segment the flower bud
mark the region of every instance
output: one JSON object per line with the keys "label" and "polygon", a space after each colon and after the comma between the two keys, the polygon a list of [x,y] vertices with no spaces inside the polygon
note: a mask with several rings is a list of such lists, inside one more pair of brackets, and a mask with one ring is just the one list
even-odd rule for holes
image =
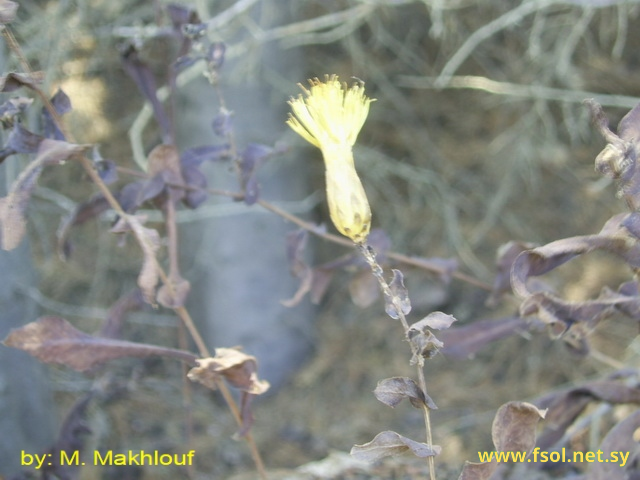
{"label": "flower bud", "polygon": [[364,95],[364,88],[360,83],[348,88],[339,81],[336,75],[332,75],[323,82],[317,79],[310,80],[311,90],[301,87],[305,94],[289,101],[293,111],[289,116],[287,123],[295,132],[321,150],[325,164],[327,199],[331,218],[338,231],[351,239],[356,243],[365,243],[370,230],[371,213],[365,191],[355,169],[352,148],[368,114],[370,104],[372,100]]}

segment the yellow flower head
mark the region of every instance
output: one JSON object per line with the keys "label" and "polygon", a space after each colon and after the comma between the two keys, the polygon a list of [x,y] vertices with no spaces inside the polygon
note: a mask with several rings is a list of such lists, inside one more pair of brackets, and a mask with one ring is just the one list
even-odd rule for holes
{"label": "yellow flower head", "polygon": [[368,114],[370,104],[372,100],[364,95],[364,86],[360,83],[349,88],[338,80],[336,75],[326,76],[324,83],[317,79],[310,80],[310,91],[300,85],[305,94],[289,101],[293,111],[286,122],[293,130],[322,151],[326,169],[327,197],[331,219],[338,230],[357,243],[364,243],[370,230],[371,212],[365,192],[354,166],[352,148]]}

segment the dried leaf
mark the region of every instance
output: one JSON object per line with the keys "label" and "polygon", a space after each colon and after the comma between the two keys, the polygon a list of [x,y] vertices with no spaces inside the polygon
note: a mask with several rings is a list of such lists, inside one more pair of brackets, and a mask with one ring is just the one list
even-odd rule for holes
{"label": "dried leaf", "polygon": [[19,88],[24,87],[32,89],[36,89],[38,84],[42,83],[44,76],[44,72],[40,71],[38,72],[31,72],[30,74],[10,73],[5,76],[0,76],[0,92],[6,93],[14,91]]}
{"label": "dried leaf", "polygon": [[69,234],[72,227],[82,224],[108,210],[110,206],[108,202],[101,193],[76,206],[75,210],[62,219],[56,233],[58,254],[61,259],[65,260],[70,256],[72,247],[68,239]]}
{"label": "dried leaf", "polygon": [[43,465],[42,469],[46,478],[53,474],[58,480],[70,480],[79,478],[80,472],[80,464],[75,462],[62,462],[63,459],[62,452],[69,456],[75,452],[83,452],[85,441],[85,436],[92,433],[87,420],[87,409],[94,394],[90,392],[76,402],[67,414],[62,425],[54,446],[48,451],[46,458],[50,460]]}
{"label": "dried leaf", "polygon": [[396,269],[392,269],[393,274],[393,278],[389,285],[390,295],[385,293],[385,310],[388,316],[394,319],[400,319],[400,312],[404,315],[408,315],[412,309],[408,292],[404,285],[404,277],[401,271]]}
{"label": "dried leaf", "polygon": [[410,363],[413,365],[417,364],[421,366],[424,364],[424,359],[429,359],[435,356],[444,345],[440,340],[433,335],[429,328],[439,329],[446,329],[456,320],[453,316],[440,312],[433,312],[419,321],[411,325],[407,333],[412,349],[413,355]]}
{"label": "dried leaf", "polygon": [[636,411],[622,420],[609,431],[603,440],[599,450],[602,450],[602,458],[609,459],[613,459],[612,452],[621,453],[628,456],[623,460],[618,456],[619,462],[595,462],[591,467],[587,476],[587,480],[627,480],[633,478],[633,474],[637,474],[640,463],[640,446],[634,437],[636,432],[640,426],[640,411]]}
{"label": "dried leaf", "polygon": [[120,218],[111,230],[114,233],[123,233],[132,230],[143,252],[143,264],[138,279],[138,285],[142,291],[146,302],[151,304],[155,304],[155,289],[159,279],[158,263],[155,255],[160,245],[160,237],[157,231],[143,226],[139,217],[128,215],[124,218]]}
{"label": "dried leaf", "polygon": [[410,328],[419,331],[423,332],[427,327],[433,329],[440,330],[444,330],[449,328],[457,319],[451,315],[441,312],[437,311],[431,313],[419,321],[412,324]]}
{"label": "dried leaf", "polygon": [[260,188],[257,179],[257,171],[264,162],[274,154],[274,149],[268,146],[259,144],[251,143],[240,153],[240,168],[242,188],[244,193],[244,200],[247,205],[252,205],[258,200]]}
{"label": "dried leaf", "polygon": [[220,161],[228,159],[231,152],[230,146],[227,144],[222,145],[207,145],[191,148],[183,151],[181,155],[181,163],[184,165],[200,165],[206,161]]}
{"label": "dried leaf", "polygon": [[162,356],[180,360],[195,366],[197,357],[189,352],[151,345],[91,336],[78,330],[63,318],[51,316],[45,316],[20,328],[12,330],[3,342],[7,346],[23,350],[45,363],[59,363],[79,371],[86,371],[110,360],[126,357],[134,357],[141,358],[153,356]]}
{"label": "dried leaf", "polygon": [[468,325],[458,327],[454,327],[444,331],[439,334],[444,346],[441,351],[445,355],[455,358],[468,358],[473,356],[488,344],[492,342],[527,330],[529,321],[520,317],[506,317],[508,318],[476,321]]}
{"label": "dried leaf", "polygon": [[87,146],[71,144],[59,141],[45,139],[40,144],[37,157],[25,168],[14,182],[7,196],[0,199],[0,246],[5,250],[11,250],[18,246],[26,230],[26,210],[31,194],[44,167],[61,163],[73,155],[84,150]]}
{"label": "dried leaf", "polygon": [[[43,107],[42,112],[42,118],[44,137],[59,140],[65,140],[65,137],[53,119],[49,110]],[[50,101],[50,102],[59,117],[72,110],[71,102],[68,96],[59,88]]]}
{"label": "dried leaf", "polygon": [[538,409],[535,405],[525,402],[508,402],[500,407],[497,412],[492,425],[492,439],[497,452],[525,452],[530,453],[536,445],[536,428],[540,419],[544,419],[547,411]]}
{"label": "dried leaf", "polygon": [[616,404],[622,404],[631,403],[640,404],[640,389],[628,386],[619,381],[601,380],[566,389],[546,395],[536,400],[537,404],[548,410],[545,422],[545,429],[539,439],[538,446],[544,449],[552,446],[563,436],[565,432],[575,421],[592,401],[601,401]]}
{"label": "dried leaf", "polygon": [[191,369],[188,374],[188,378],[193,381],[196,381],[213,390],[217,388],[216,384],[223,378],[235,387],[245,392],[257,395],[264,393],[268,390],[269,386],[268,382],[258,379],[257,372],[257,361],[255,357],[246,354],[235,348],[216,348],[214,357],[206,358],[197,360],[197,366]]}
{"label": "dried leaf", "polygon": [[637,164],[638,153],[638,139],[640,135],[640,104],[633,108],[621,121],[618,128],[618,135],[614,134],[608,127],[608,121],[601,108],[592,98],[584,102],[590,109],[595,125],[608,143],[597,157],[595,162],[597,170],[604,175],[617,180],[619,190],[618,194],[623,197],[631,210],[636,211],[640,206],[640,169]]}
{"label": "dried leaf", "polygon": [[0,122],[2,122],[3,126],[8,126],[17,123],[16,117],[26,111],[28,107],[32,105],[33,99],[25,97],[13,97],[0,104]]}
{"label": "dried leaf", "polygon": [[169,284],[164,284],[158,289],[157,298],[158,303],[167,308],[177,308],[183,306],[190,291],[190,283],[179,275],[180,274],[174,271],[173,275],[169,275]]}
{"label": "dried leaf", "polygon": [[536,246],[530,243],[519,242],[511,241],[499,248],[497,252],[496,267],[496,276],[494,280],[490,297],[487,300],[487,305],[493,307],[497,305],[504,294],[511,291],[511,271],[513,263],[518,255],[524,251],[532,249]]}
{"label": "dried leaf", "polygon": [[[616,309],[625,312],[638,312],[640,308],[638,298],[622,295],[613,295],[605,290],[598,299],[582,302],[567,302],[548,292],[535,292],[528,286],[528,279],[547,273],[579,255],[596,250],[603,250],[617,255],[636,271],[640,266],[640,242],[631,236],[625,225],[633,221],[633,216],[622,214],[613,217],[607,222],[599,234],[562,239],[521,253],[516,259],[512,268],[512,285],[515,293],[524,298],[519,311],[522,316],[535,315],[548,324],[559,327],[558,334],[566,334],[569,328],[573,328],[570,334],[576,336],[576,345],[582,344],[586,333],[601,319],[609,315]],[[572,326],[584,322],[584,325]]]}
{"label": "dried leaf", "polygon": [[392,456],[402,454],[410,451],[418,457],[423,458],[438,455],[441,451],[441,447],[436,445],[430,446],[424,443],[417,442],[400,435],[392,431],[383,431],[377,435],[372,441],[362,445],[354,445],[350,451],[351,455],[360,460],[371,462],[375,462],[387,456]]}
{"label": "dried leaf", "polygon": [[296,292],[291,299],[281,301],[281,304],[287,307],[292,307],[299,304],[305,294],[311,290],[313,275],[312,269],[306,262],[304,258],[304,253],[308,238],[308,232],[303,229],[299,229],[286,234],[286,249],[287,257],[291,274],[301,280],[300,284]]}
{"label": "dried leaf", "polygon": [[430,409],[437,409],[437,407],[431,398],[424,392],[420,388],[412,379],[405,377],[393,377],[379,381],[374,393],[377,399],[383,403],[393,408],[399,404],[404,398],[408,398],[412,405],[416,408],[421,409],[426,406]]}
{"label": "dried leaf", "polygon": [[457,480],[489,480],[497,468],[498,466],[497,461],[493,460],[492,462],[475,463],[471,462],[465,462],[462,473]]}
{"label": "dried leaf", "polygon": [[183,164],[181,168],[182,177],[185,183],[190,188],[186,190],[183,200],[184,205],[194,210],[207,200],[208,194],[206,190],[208,183],[206,176],[202,172],[196,165],[192,165],[188,166]]}
{"label": "dried leaf", "polygon": [[122,55],[122,59],[125,71],[129,74],[136,84],[139,90],[150,103],[154,112],[154,116],[160,127],[162,134],[163,142],[167,144],[171,142],[171,131],[169,119],[162,104],[159,100],[156,94],[157,89],[155,79],[151,70],[147,64],[141,59],[137,50],[134,45],[129,45]]}
{"label": "dried leaf", "polygon": [[6,144],[0,152],[0,162],[5,160],[7,157],[16,153],[35,153],[37,152],[44,137],[43,137],[32,132],[23,127],[19,122],[14,122],[12,131],[10,133]]}
{"label": "dried leaf", "polygon": [[[148,172],[150,177],[155,178],[161,178],[165,185],[170,184],[181,185],[185,183],[182,177],[180,158],[179,154],[175,146],[167,144],[162,144],[155,147],[148,155]],[[172,202],[182,199],[184,195],[184,189],[167,186]]]}
{"label": "dried leaf", "polygon": [[140,310],[144,304],[144,300],[142,296],[142,292],[136,288],[131,292],[120,297],[116,303],[110,308],[106,319],[100,332],[100,336],[106,338],[118,339],[122,338],[122,329],[125,315],[132,311]]}

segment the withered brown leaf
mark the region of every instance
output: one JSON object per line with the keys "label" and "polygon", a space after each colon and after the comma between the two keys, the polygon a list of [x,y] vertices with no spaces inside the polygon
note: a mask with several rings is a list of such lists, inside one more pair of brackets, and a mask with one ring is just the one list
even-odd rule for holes
{"label": "withered brown leaf", "polygon": [[[499,408],[494,419],[492,427],[492,438],[496,452],[531,452],[535,446],[536,440],[536,428],[539,420],[545,418],[546,410],[540,410],[535,405],[525,402],[508,402]],[[497,461],[494,457],[491,462],[476,463],[466,462],[458,480],[489,480],[498,467]]]}
{"label": "withered brown leaf", "polygon": [[446,329],[457,320],[451,315],[438,311],[431,313],[424,318],[410,326],[407,335],[410,343],[412,347],[413,355],[410,363],[413,365],[418,364],[422,366],[425,359],[429,359],[435,356],[444,345],[430,330],[430,328],[439,330]]}
{"label": "withered brown leaf", "polygon": [[84,150],[88,146],[78,145],[56,140],[44,139],[39,145],[37,157],[25,168],[14,182],[7,196],[0,199],[0,246],[5,250],[11,250],[17,247],[26,232],[26,211],[32,192],[36,185],[37,181],[45,166],[58,164],[63,162],[71,156]]}
{"label": "withered brown leaf", "polygon": [[379,401],[393,408],[395,408],[403,399],[408,398],[414,408],[421,409],[426,406],[430,409],[437,409],[436,405],[430,397],[418,386],[414,380],[406,377],[393,377],[379,381],[373,393]]}
{"label": "withered brown leaf", "polygon": [[236,348],[216,348],[214,357],[198,359],[197,366],[191,369],[188,374],[189,379],[196,381],[213,390],[217,389],[217,382],[223,378],[236,388],[249,393],[257,395],[264,393],[269,389],[269,382],[258,379],[257,370],[257,361],[255,357],[244,353]]}
{"label": "withered brown leaf", "polygon": [[547,411],[538,409],[535,405],[525,402],[517,402],[513,401],[502,405],[498,410],[494,419],[492,427],[492,439],[497,452],[531,452],[535,446],[536,440],[536,428],[539,420],[544,419]]}
{"label": "withered brown leaf", "polygon": [[107,361],[124,357],[138,357],[162,356],[180,360],[195,366],[197,357],[189,352],[152,345],[95,337],[78,330],[65,319],[53,316],[45,316],[20,328],[12,330],[3,342],[7,346],[22,350],[46,363],[59,363],[79,371],[87,371]]}
{"label": "withered brown leaf", "polygon": [[409,451],[418,457],[423,458],[438,455],[441,451],[441,447],[437,445],[430,446],[424,443],[414,441],[399,434],[393,431],[383,431],[377,435],[374,439],[367,443],[360,445],[354,445],[349,454],[360,460],[371,462],[375,462],[387,456],[392,456],[402,454]]}
{"label": "withered brown leaf", "polygon": [[125,217],[121,217],[111,230],[114,233],[123,233],[132,230],[143,252],[143,264],[138,279],[138,285],[142,291],[146,302],[151,304],[155,304],[155,289],[159,279],[158,263],[155,256],[160,244],[160,237],[156,230],[144,227],[140,218],[132,215],[126,215]]}
{"label": "withered brown leaf", "polygon": [[633,474],[637,475],[640,464],[640,446],[634,437],[637,430],[640,426],[640,410],[637,410],[618,423],[607,433],[601,444],[602,458],[607,459],[613,459],[612,452],[628,455],[624,460],[619,458],[619,462],[595,462],[591,467],[586,480],[626,480],[634,478]]}
{"label": "withered brown leaf", "polygon": [[408,291],[404,285],[404,277],[401,271],[396,269],[392,269],[393,275],[392,281],[389,284],[390,294],[385,293],[385,311],[390,318],[399,319],[401,314],[408,315],[411,310],[411,305]]}

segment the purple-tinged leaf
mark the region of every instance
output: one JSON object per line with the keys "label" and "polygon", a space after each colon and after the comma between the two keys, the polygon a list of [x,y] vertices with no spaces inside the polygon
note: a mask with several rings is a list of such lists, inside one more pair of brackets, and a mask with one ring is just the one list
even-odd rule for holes
{"label": "purple-tinged leaf", "polygon": [[212,127],[215,134],[223,138],[227,138],[232,131],[233,125],[233,112],[223,108],[214,118],[212,123]]}
{"label": "purple-tinged leaf", "polygon": [[11,250],[18,246],[26,230],[26,210],[33,190],[44,167],[61,163],[73,155],[84,150],[86,146],[46,139],[39,144],[37,157],[25,168],[14,182],[7,196],[0,199],[0,247],[5,250]]}
{"label": "purple-tinged leaf", "polygon": [[389,293],[384,292],[385,310],[388,316],[394,319],[399,319],[401,315],[408,315],[411,310],[411,305],[409,295],[404,283],[404,277],[401,271],[396,269],[392,269],[393,274],[393,278],[389,285]]}
{"label": "purple-tinged leaf", "polygon": [[226,49],[226,45],[222,42],[213,42],[209,47],[207,51],[206,58],[209,71],[218,70],[222,67],[224,62]]}
{"label": "purple-tinged leaf", "polygon": [[473,357],[479,351],[490,343],[528,330],[528,320],[520,317],[506,317],[508,318],[475,321],[471,324],[459,327],[453,327],[438,334],[444,345],[441,351],[445,356],[449,356],[453,358],[461,359]]}
{"label": "purple-tinged leaf", "polygon": [[180,31],[185,24],[200,24],[201,21],[195,9],[182,5],[172,3],[166,6],[166,10],[169,17],[175,30]]}
{"label": "purple-tinged leaf", "polygon": [[[65,140],[64,135],[58,127],[52,117],[50,112],[43,106],[42,113],[44,137],[59,140]],[[50,101],[57,115],[61,116],[72,110],[71,102],[68,96],[59,88]]]}
{"label": "purple-tinged leaf", "polygon": [[0,24],[3,25],[11,23],[15,18],[17,10],[19,5],[15,2],[8,0],[0,0]]}
{"label": "purple-tinged leaf", "polygon": [[100,331],[100,336],[104,338],[118,339],[122,339],[122,332],[125,316],[130,312],[142,309],[145,303],[140,289],[136,288],[134,290],[120,297],[116,303],[109,309],[106,319]]}
{"label": "purple-tinged leaf", "polygon": [[78,330],[71,324],[63,318],[51,316],[45,316],[20,328],[12,330],[4,341],[4,345],[22,350],[37,358],[42,362],[62,364],[78,371],[87,371],[108,361],[125,357],[131,357],[142,358],[154,356],[168,357],[183,361],[190,365],[196,365],[197,357],[190,352],[151,345],[111,339],[92,336]]}
{"label": "purple-tinged leaf", "polygon": [[258,199],[260,189],[257,178],[257,172],[261,165],[274,153],[274,149],[265,145],[252,143],[245,148],[240,155],[240,159],[241,181],[244,194],[244,200],[247,205],[253,205]]}
{"label": "purple-tinged leaf", "polygon": [[33,99],[25,97],[14,97],[7,100],[0,105],[0,122],[5,126],[13,125],[16,121],[15,117],[23,113],[33,103]]}
{"label": "purple-tinged leaf", "polygon": [[53,447],[48,451],[47,456],[48,461],[42,466],[43,474],[43,478],[50,478],[52,475],[61,480],[74,480],[80,477],[80,466],[79,462],[63,462],[64,458],[62,452],[69,456],[74,452],[82,452],[85,445],[85,436],[91,434],[92,432],[87,421],[87,408],[94,395],[93,392],[90,392],[75,403],[68,413],[62,424],[60,431]]}
{"label": "purple-tinged leaf", "polygon": [[285,307],[292,307],[300,303],[305,294],[311,290],[313,275],[312,269],[306,262],[304,258],[304,253],[308,238],[308,232],[304,229],[288,232],[286,236],[286,252],[291,274],[301,280],[298,289],[291,299],[280,301]]}
{"label": "purple-tinged leaf", "polygon": [[548,410],[545,422],[545,428],[538,442],[538,446],[543,449],[550,447],[563,437],[566,431],[584,411],[591,402],[605,402],[613,404],[640,404],[640,389],[635,387],[626,385],[620,380],[605,379],[591,382],[550,393],[536,400],[536,404]]}
{"label": "purple-tinged leaf", "polygon": [[225,160],[229,158],[230,152],[230,146],[226,144],[222,145],[207,145],[191,148],[184,151],[181,155],[181,162],[183,166],[198,166],[205,161],[210,161],[212,162]]}
{"label": "purple-tinged leaf", "polygon": [[58,254],[61,259],[65,260],[70,256],[72,247],[68,239],[69,233],[72,227],[83,224],[87,221],[96,217],[110,209],[110,205],[101,193],[76,206],[75,210],[62,219],[56,233]]}
{"label": "purple-tinged leaf", "polygon": [[[598,451],[602,451],[602,458],[612,460],[609,462],[595,462],[591,467],[588,473],[586,480],[626,480],[635,478],[640,467],[640,446],[635,436],[637,431],[640,427],[640,411],[636,410],[618,423],[608,432],[602,442]],[[619,462],[613,462],[613,452],[617,457]],[[626,455],[624,459],[616,454]]]}
{"label": "purple-tinged leaf", "polygon": [[23,127],[19,122],[14,122],[14,126],[8,138],[7,143],[0,153],[0,160],[4,160],[7,157],[16,153],[36,153],[44,137],[43,137],[32,132]]}
{"label": "purple-tinged leaf", "polygon": [[424,443],[414,441],[395,432],[391,431],[383,431],[377,435],[373,440],[365,444],[359,445],[354,445],[349,453],[357,459],[373,463],[378,461],[385,457],[399,455],[407,452],[411,452],[416,456],[422,458],[438,455],[441,451],[441,447],[436,445],[431,446]]}
{"label": "purple-tinged leaf", "polygon": [[188,208],[195,209],[207,200],[208,194],[206,190],[208,183],[206,176],[202,172],[197,165],[190,165],[188,166],[183,164],[181,170],[182,176],[185,183],[190,188],[185,190],[185,195],[182,201]]}
{"label": "purple-tinged leaf", "polygon": [[503,245],[498,249],[496,263],[496,276],[493,283],[491,294],[486,303],[491,307],[495,307],[506,292],[511,292],[511,271],[513,263],[519,254],[527,250],[533,249],[536,245],[529,243],[512,241]]}
{"label": "purple-tinged leaf", "polygon": [[531,293],[527,286],[527,281],[530,277],[542,275],[556,268],[577,256],[597,250],[603,250],[614,254],[620,257],[632,268],[640,268],[640,242],[630,241],[630,236],[623,224],[628,214],[618,214],[611,218],[605,225],[599,234],[573,237],[563,239],[520,253],[513,264],[511,276],[513,289],[516,294],[522,297],[526,297]]}
{"label": "purple-tinged leaf", "polygon": [[118,179],[117,165],[111,160],[105,160],[101,155],[97,146],[93,148],[92,157],[92,161],[95,168],[99,176],[105,184],[109,185],[116,182]]}
{"label": "purple-tinged leaf", "polygon": [[393,408],[395,408],[403,399],[407,398],[414,407],[418,409],[422,409],[426,406],[430,409],[437,409],[436,405],[430,397],[424,392],[420,388],[412,379],[405,377],[393,377],[379,381],[375,390],[374,394],[379,401]]}
{"label": "purple-tinged leaf", "polygon": [[166,184],[162,175],[160,174],[146,180],[142,180],[130,183],[124,186],[117,196],[117,198],[124,211],[128,213],[134,213],[140,206],[146,202],[156,198],[164,192]]}
{"label": "purple-tinged leaf", "polygon": [[155,79],[151,70],[145,62],[140,57],[137,50],[133,45],[129,45],[122,55],[122,59],[125,70],[134,81],[146,100],[150,102],[157,122],[161,129],[163,141],[166,144],[171,143],[171,129],[169,119],[162,104],[159,100],[156,93],[157,89]]}

